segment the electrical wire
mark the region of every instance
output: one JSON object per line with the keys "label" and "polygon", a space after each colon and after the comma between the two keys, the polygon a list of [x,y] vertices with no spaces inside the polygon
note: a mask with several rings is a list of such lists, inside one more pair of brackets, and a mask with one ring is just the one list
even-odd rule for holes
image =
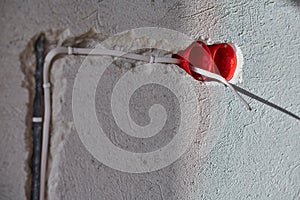
{"label": "electrical wire", "polygon": [[152,63],[167,63],[174,64],[178,63],[178,60],[174,58],[159,57],[147,56],[136,54],[128,53],[120,51],[103,49],[74,48],[70,47],[58,47],[53,49],[46,55],[44,63],[44,70],[43,77],[44,83],[43,82],[44,91],[44,110],[43,129],[42,152],[41,158],[40,189],[40,199],[43,200],[45,193],[46,173],[48,150],[49,136],[50,122],[51,114],[50,95],[50,91],[49,72],[51,63],[56,56],[61,55],[74,55],[97,56],[111,56],[120,57],[142,61]]}
{"label": "electrical wire", "polygon": [[197,67],[191,66],[192,71],[196,72],[197,73],[213,79],[217,80],[230,88],[234,93],[241,101],[247,108],[248,110],[252,110],[252,108],[250,106],[243,97],[239,95],[239,94],[232,85],[226,79],[221,76],[203,69]]}
{"label": "electrical wire", "polygon": [[[179,59],[168,57],[159,57],[136,54],[115,50],[101,49],[78,48],[66,47],[58,47],[53,49],[46,55],[44,65],[44,71],[43,76],[44,84],[43,82],[44,92],[44,108],[43,131],[42,149],[41,162],[40,187],[40,200],[44,200],[45,193],[46,173],[47,161],[48,151],[50,120],[51,116],[50,93],[49,70],[50,70],[51,63],[56,56],[61,55],[73,55],[96,56],[108,56],[121,57],[141,61],[152,63],[178,64],[181,63]],[[205,70],[196,67],[192,67],[192,70],[195,72],[216,80],[224,84],[234,91],[234,92],[241,100],[246,106],[250,111],[251,109],[248,104],[223,77]]]}

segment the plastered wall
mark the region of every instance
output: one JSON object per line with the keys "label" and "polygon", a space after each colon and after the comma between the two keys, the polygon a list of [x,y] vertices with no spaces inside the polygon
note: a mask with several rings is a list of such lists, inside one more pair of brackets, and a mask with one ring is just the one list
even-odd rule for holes
{"label": "plastered wall", "polygon": [[[4,1],[0,3],[1,26],[0,39],[1,62],[0,104],[1,108],[0,173],[0,199],[24,199],[28,196],[29,174],[28,161],[30,154],[30,136],[27,132],[30,112],[30,95],[27,89],[22,86],[25,79],[21,64],[21,54],[34,36],[41,31],[52,29],[69,29],[72,35],[79,35],[94,27],[97,31],[110,35],[129,29],[148,26],[163,27],[175,30],[194,37],[199,36],[210,37],[214,41],[231,41],[239,45],[243,52],[244,58],[243,82],[240,86],[300,116],[300,60],[299,56],[300,52],[300,5],[298,1],[196,1],[146,1]],[[209,151],[203,153],[206,148],[199,148],[201,137],[196,137],[192,145],[180,159],[171,165],[159,171],[143,174],[133,174],[120,172],[104,165],[93,157],[84,147],[72,125],[66,128],[69,132],[53,156],[50,170],[56,172],[49,175],[52,184],[48,191],[49,199],[300,199],[300,128],[299,121],[277,110],[250,99],[253,111],[249,112],[235,99],[232,93],[222,87],[214,86],[209,89],[212,101],[209,108],[217,113],[216,118],[223,123],[213,122],[214,131],[208,130],[204,133],[217,135],[217,139]],[[69,106],[71,93],[65,92],[63,100],[64,120],[72,122],[72,114]],[[61,76],[68,77],[66,91],[70,90],[76,72],[69,69],[64,71],[55,71]],[[67,66],[78,66],[71,58]],[[56,66],[66,66],[60,61]]]}

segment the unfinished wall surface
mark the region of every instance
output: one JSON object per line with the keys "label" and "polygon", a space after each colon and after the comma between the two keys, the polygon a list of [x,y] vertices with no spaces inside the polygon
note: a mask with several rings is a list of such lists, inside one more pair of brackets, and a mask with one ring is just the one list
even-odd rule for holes
{"label": "unfinished wall surface", "polygon": [[[1,26],[0,41],[1,61],[0,104],[1,108],[0,173],[0,199],[27,199],[29,183],[30,136],[27,130],[30,124],[30,94],[24,86],[24,74],[21,62],[26,55],[24,51],[34,36],[41,31],[47,32],[49,36],[57,34],[47,30],[70,29],[60,34],[62,38],[79,35],[86,32],[93,26],[97,32],[111,35],[130,29],[151,26],[172,29],[193,37],[203,36],[209,37],[214,41],[228,41],[236,43],[243,51],[244,58],[243,81],[240,86],[268,100],[277,104],[299,116],[300,112],[300,39],[300,1],[287,0],[283,1],[216,1],[149,1],[62,1],[4,1],[0,3]],[[75,128],[72,110],[72,92],[76,75],[84,59],[68,57],[55,62],[55,68],[52,75],[54,102],[60,102],[59,107],[53,107],[53,130],[51,134],[51,141],[49,166],[48,199],[277,199],[300,199],[300,125],[298,120],[275,109],[249,98],[254,111],[249,112],[236,99],[230,91],[221,86],[209,86],[200,85],[188,78],[182,80],[199,92],[195,105],[199,106],[192,115],[199,117],[200,124],[192,143],[184,154],[177,161],[166,167],[157,171],[138,174],[118,171],[101,163],[86,149]],[[150,99],[138,93],[131,101],[137,105],[142,105]],[[169,142],[173,137],[166,131],[162,141]],[[133,115],[133,119],[142,124],[147,120]],[[120,63],[116,63],[116,73],[121,73]],[[134,148],[136,143],[128,142],[126,148]],[[118,138],[116,143],[123,144],[124,140]],[[157,90],[159,95],[167,90]],[[177,71],[179,78],[185,75]],[[207,111],[210,118],[205,118]],[[207,142],[202,141],[208,138]]]}

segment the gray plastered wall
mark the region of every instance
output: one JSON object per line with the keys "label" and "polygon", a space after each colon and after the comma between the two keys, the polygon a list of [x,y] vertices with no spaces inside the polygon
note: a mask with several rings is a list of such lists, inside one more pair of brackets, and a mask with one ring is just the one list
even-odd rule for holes
{"label": "gray plastered wall", "polygon": [[[1,155],[0,166],[0,199],[25,199],[28,187],[28,161],[30,153],[29,136],[26,132],[26,121],[28,112],[29,96],[28,90],[21,85],[25,78],[21,68],[20,55],[32,38],[37,33],[51,29],[69,29],[73,35],[79,35],[94,27],[97,31],[110,35],[129,29],[147,26],[157,26],[176,30],[195,37],[199,35],[212,38],[213,41],[231,41],[239,45],[243,52],[244,58],[243,82],[240,86],[299,115],[300,83],[299,59],[300,47],[299,33],[300,29],[299,17],[300,7],[299,1],[225,1],[106,1],[14,1],[2,1],[0,8],[2,29],[0,34],[1,68],[1,99],[1,132],[0,149]],[[299,121],[276,110],[250,99],[254,111],[249,112],[239,103],[231,93],[215,86],[211,88],[212,99],[217,99],[211,108],[216,111],[221,110],[218,117],[223,121],[218,128],[218,142],[205,158],[201,157],[201,152],[197,151],[197,139],[182,158],[169,167],[151,174],[134,174],[122,173],[105,166],[94,159],[81,144],[74,129],[60,148],[61,158],[66,158],[64,162],[52,163],[52,167],[57,167],[57,183],[59,187],[48,193],[53,195],[53,199],[212,199],[300,199],[300,156],[300,128]],[[223,91],[217,95],[218,90]],[[65,72],[71,74],[75,72]]]}

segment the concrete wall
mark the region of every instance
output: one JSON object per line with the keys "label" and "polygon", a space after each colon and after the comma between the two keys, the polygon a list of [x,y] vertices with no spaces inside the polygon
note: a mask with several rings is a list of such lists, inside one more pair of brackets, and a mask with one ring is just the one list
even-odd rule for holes
{"label": "concrete wall", "polygon": [[[300,73],[299,69],[300,59],[300,6],[299,1],[225,1],[150,1],[63,1],[1,1],[1,29],[0,33],[1,67],[1,97],[0,184],[0,199],[25,199],[28,188],[28,161],[30,154],[30,135],[26,132],[30,112],[27,106],[30,100],[28,90],[22,86],[24,75],[21,69],[20,56],[34,35],[42,31],[68,28],[73,35],[83,34],[91,27],[95,27],[97,31],[108,34],[113,34],[129,29],[147,26],[157,26],[176,30],[192,36],[202,35],[216,41],[232,41],[240,46],[244,55],[244,81],[240,86],[295,113],[300,116]],[[66,127],[70,134],[64,135],[67,131],[58,135],[66,138],[59,140],[53,132],[52,145],[57,141],[63,141],[56,152],[52,147],[52,159],[50,173],[49,199],[300,199],[300,128],[299,121],[281,112],[253,100],[249,100],[254,110],[250,113],[236,100],[232,93],[221,86],[209,87],[210,108],[215,114],[215,120],[205,132],[206,135],[214,134],[217,138],[208,151],[201,143],[201,136],[197,135],[194,142],[185,154],[176,162],[161,170],[143,174],[130,174],[111,169],[95,159],[84,147],[73,127]],[[62,120],[72,121],[69,93],[65,92],[62,104],[65,111]],[[67,84],[71,84],[77,71],[69,70],[56,72],[63,77],[71,77]],[[57,62],[57,66],[65,66],[64,62]],[[75,65],[70,58],[68,66]],[[68,86],[65,91],[72,90],[72,86]]]}

